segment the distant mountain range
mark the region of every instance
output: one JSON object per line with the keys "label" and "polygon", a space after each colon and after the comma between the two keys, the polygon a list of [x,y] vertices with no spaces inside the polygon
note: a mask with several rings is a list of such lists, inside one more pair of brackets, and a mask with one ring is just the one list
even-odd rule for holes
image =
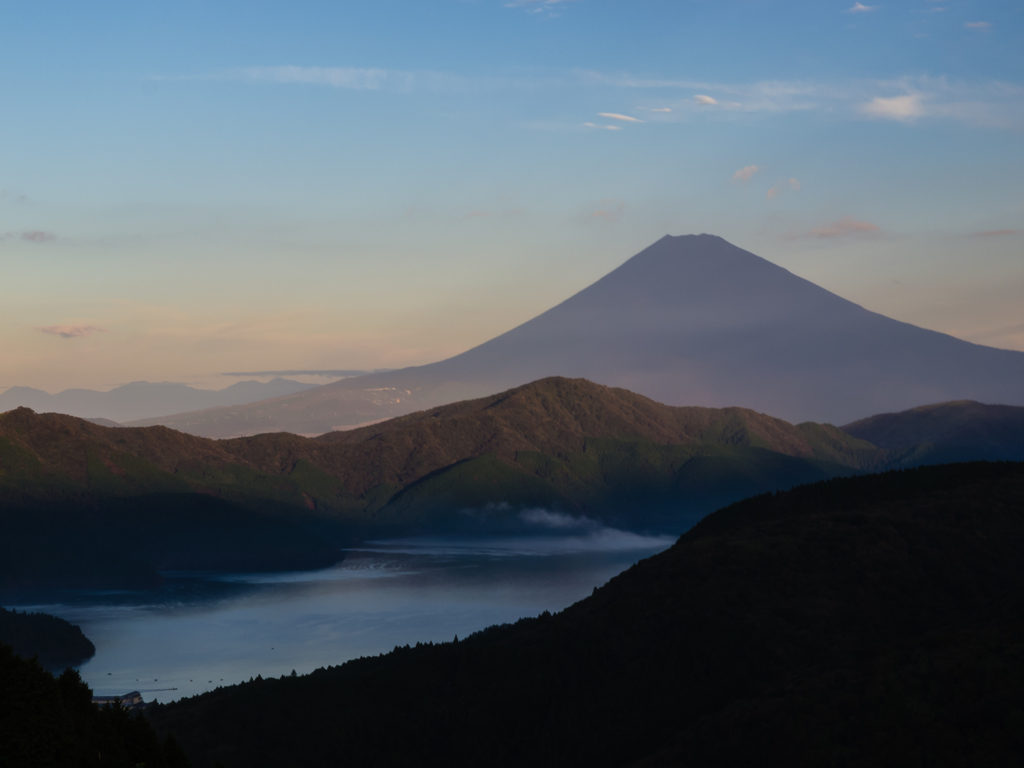
{"label": "distant mountain range", "polygon": [[282,378],[276,378],[268,382],[241,381],[220,390],[197,389],[184,384],[165,382],[157,383],[133,382],[106,392],[84,389],[70,389],[54,394],[28,387],[15,386],[0,393],[0,412],[26,407],[38,412],[56,412],[89,419],[98,419],[121,423],[134,420],[165,416],[186,411],[237,405],[295,394],[318,387]]}
{"label": "distant mountain range", "polygon": [[[527,532],[555,523],[563,530],[601,524],[630,529],[681,532],[712,510],[743,497],[841,475],[973,458],[1007,458],[1024,450],[1022,433],[1001,426],[1020,418],[1024,408],[994,409],[974,404],[953,404],[944,410],[947,423],[965,423],[964,408],[977,415],[984,450],[942,442],[940,426],[925,443],[882,448],[832,426],[809,423],[795,425],[751,410],[667,406],[627,391],[582,381],[551,377],[489,397],[435,408],[372,426],[310,438],[279,432],[222,441],[201,438],[162,427],[110,428],[65,415],[16,410],[0,415],[0,570],[0,585],[70,578],[76,583],[107,584],[111,578],[154,578],[157,569],[269,569],[323,566],[338,558],[338,545],[372,536],[460,531],[464,533]],[[530,517],[528,510],[539,508],[555,516]]]}
{"label": "distant mountain range", "polygon": [[927,403],[969,399],[987,403],[1024,406],[1024,353],[984,347],[872,313],[714,235],[664,237],[591,286],[530,321],[467,352],[437,363],[348,379],[276,399],[137,422],[138,426],[159,423],[207,437],[229,437],[276,430],[315,435],[340,427],[363,424],[468,398],[478,398],[548,376],[582,377],[601,384],[622,387],[670,405],[747,408],[773,414],[794,423],[808,420],[840,424],[883,412],[903,410]]}

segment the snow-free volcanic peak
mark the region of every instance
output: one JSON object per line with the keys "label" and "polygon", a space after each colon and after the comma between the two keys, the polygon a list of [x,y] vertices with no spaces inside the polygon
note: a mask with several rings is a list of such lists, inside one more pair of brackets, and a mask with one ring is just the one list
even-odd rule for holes
{"label": "snow-free volcanic peak", "polygon": [[602,384],[623,387],[670,405],[742,406],[795,422],[810,420],[840,424],[877,413],[903,410],[924,404],[961,399],[1016,405],[1024,404],[1024,353],[977,345],[873,313],[716,236],[704,234],[662,238],[596,282],[541,315],[469,351],[437,363],[344,380],[296,395],[230,409],[219,409],[160,421],[177,428],[215,437],[280,429],[308,433],[375,420],[458,400],[487,395],[548,376],[582,377]]}

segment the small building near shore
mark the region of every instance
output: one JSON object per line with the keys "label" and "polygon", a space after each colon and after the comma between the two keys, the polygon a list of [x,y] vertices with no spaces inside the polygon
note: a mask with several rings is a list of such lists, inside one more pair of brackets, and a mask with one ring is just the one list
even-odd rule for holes
{"label": "small building near shore", "polygon": [[118,696],[94,696],[92,699],[93,704],[102,707],[102,706],[118,704],[127,708],[132,709],[141,708],[144,704],[140,691],[134,691],[132,692]]}

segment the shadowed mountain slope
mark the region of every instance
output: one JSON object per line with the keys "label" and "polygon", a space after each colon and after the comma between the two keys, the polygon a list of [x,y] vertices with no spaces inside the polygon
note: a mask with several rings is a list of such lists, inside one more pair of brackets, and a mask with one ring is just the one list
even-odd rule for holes
{"label": "shadowed mountain slope", "polygon": [[[0,577],[0,584],[33,584],[47,579],[97,585],[162,569],[263,569],[319,567],[339,557],[338,545],[374,536],[454,532],[468,533],[527,532],[545,524],[527,511],[536,507],[559,513],[558,524],[583,529],[597,522],[625,529],[679,533],[714,509],[743,497],[836,476],[946,460],[934,445],[881,449],[829,425],[793,424],[749,410],[670,407],[622,389],[554,377],[481,399],[442,406],[363,428],[310,438],[280,432],[227,440],[210,440],[161,427],[106,427],[62,414],[36,414],[25,408],[0,414]],[[125,567],[127,557],[140,559],[147,567]]]}
{"label": "shadowed mountain slope", "polygon": [[720,238],[707,235],[662,238],[589,287],[532,320],[465,353],[437,363],[340,381],[305,393],[240,407],[185,414],[159,421],[178,429],[217,438],[273,430],[320,434],[338,426],[364,423],[467,398],[476,398],[547,376],[581,377],[606,385],[622,387],[670,405],[737,406],[777,415],[785,420],[843,423],[875,413],[905,409],[924,403],[970,398],[985,402],[1024,405],[1024,353],[980,346],[872,313]]}
{"label": "shadowed mountain slope", "polygon": [[901,448],[917,444],[930,443],[948,450],[969,450],[978,458],[987,458],[995,460],[1024,460],[1024,408],[1011,406],[985,405],[971,400],[923,406],[902,412],[881,414],[846,425],[843,431],[883,448]]}
{"label": "shadowed mountain slope", "polygon": [[256,679],[154,709],[156,727],[175,733],[196,765],[259,766],[328,765],[340,756],[351,766],[743,766],[1018,765],[1024,750],[1020,700],[1024,684],[1024,558],[1024,465],[977,463],[836,480],[750,499],[712,514],[663,553],[642,561],[564,612],[491,628],[451,643],[409,645],[295,678]]}
{"label": "shadowed mountain slope", "polygon": [[34,478],[50,477],[81,486],[89,485],[101,466],[111,468],[112,476],[128,484],[131,475],[118,466],[119,455],[144,461],[153,474],[146,482],[181,483],[184,477],[201,484],[202,478],[191,473],[237,466],[266,477],[287,477],[303,462],[317,468],[354,498],[385,484],[400,488],[467,459],[490,455],[512,466],[521,454],[537,454],[557,458],[587,451],[587,440],[640,441],[657,445],[742,447],[858,468],[872,468],[893,458],[833,427],[809,424],[798,426],[746,409],[683,408],[667,406],[625,390],[554,377],[485,398],[452,404],[350,431],[329,433],[314,439],[286,433],[272,433],[228,440],[210,440],[162,427],[110,428],[60,414],[35,414],[25,408],[0,415],[0,438],[10,445],[6,472],[9,482],[31,470]]}
{"label": "shadowed mountain slope", "polygon": [[316,386],[281,378],[276,378],[268,382],[241,381],[220,390],[197,389],[181,383],[132,382],[106,392],[83,389],[69,389],[52,395],[44,391],[28,387],[11,387],[0,394],[0,412],[26,407],[39,412],[57,412],[84,418],[110,420],[118,423],[133,420],[164,416],[184,411],[242,404],[289,395],[316,388]]}

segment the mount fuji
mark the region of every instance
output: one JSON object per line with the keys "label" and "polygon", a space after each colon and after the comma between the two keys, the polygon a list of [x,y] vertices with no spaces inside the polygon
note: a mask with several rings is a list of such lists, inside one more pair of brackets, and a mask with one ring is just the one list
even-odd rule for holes
{"label": "mount fuji", "polygon": [[667,404],[749,408],[793,422],[812,421],[842,424],[876,414],[956,399],[1024,406],[1024,352],[985,347],[873,313],[716,236],[704,234],[662,238],[595,283],[528,322],[459,355],[431,364],[347,379],[293,395],[237,407],[217,408],[133,424],[160,424],[207,437],[223,437],[281,430],[309,434],[376,421],[450,402],[488,395],[548,376],[584,378],[606,385],[622,387]]}

